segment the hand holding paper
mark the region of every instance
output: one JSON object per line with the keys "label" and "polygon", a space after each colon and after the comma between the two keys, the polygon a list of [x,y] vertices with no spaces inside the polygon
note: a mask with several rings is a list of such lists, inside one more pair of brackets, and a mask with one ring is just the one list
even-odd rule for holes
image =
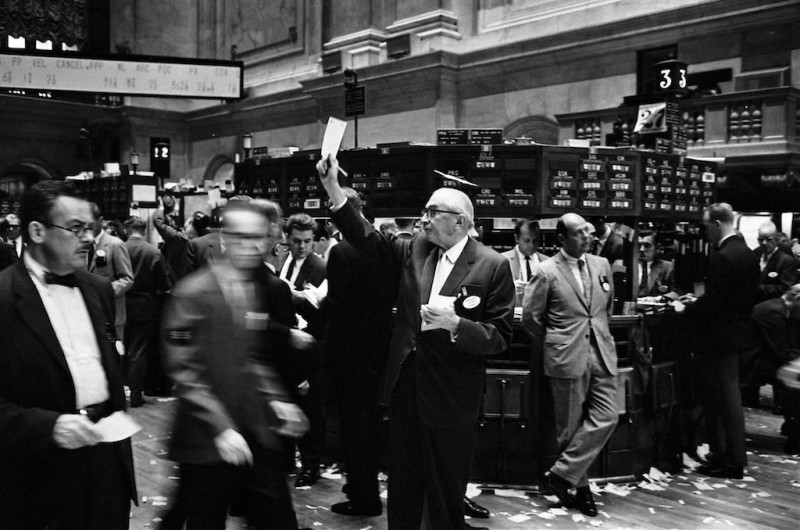
{"label": "hand holding paper", "polygon": [[[335,159],[340,148],[344,133],[346,128],[347,122],[331,117],[328,121],[321,148],[321,160],[325,161],[331,158]],[[342,168],[338,168],[345,176],[349,176]]]}
{"label": "hand holding paper", "polygon": [[437,329],[443,329],[455,333],[457,330],[459,318],[455,313],[454,305],[455,301],[455,297],[435,295],[431,297],[429,303],[421,306],[420,312],[422,319],[422,325],[421,330],[425,331]]}

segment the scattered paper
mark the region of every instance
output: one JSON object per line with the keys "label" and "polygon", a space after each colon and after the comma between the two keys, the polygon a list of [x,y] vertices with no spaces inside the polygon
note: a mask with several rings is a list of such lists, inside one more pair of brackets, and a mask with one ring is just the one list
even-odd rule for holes
{"label": "scattered paper", "polygon": [[705,518],[704,517],[703,522],[705,524],[707,524],[714,521],[716,519],[713,517],[709,516]]}
{"label": "scattered paper", "polygon": [[548,510],[548,511],[554,515],[559,516],[564,516],[568,515],[568,513],[566,509],[562,508],[552,508]]}
{"label": "scattered paper", "polygon": [[537,514],[538,517],[551,520],[556,518],[556,516],[551,513],[547,512],[541,512]]}
{"label": "scattered paper", "polygon": [[630,495],[630,490],[623,488],[612,483],[610,483],[605,486],[604,491],[611,493],[618,496],[624,497]]}
{"label": "scattered paper", "polygon": [[468,483],[465,495],[466,497],[471,499],[481,494],[482,490],[478,486],[477,484],[472,483]]}
{"label": "scattered paper", "polygon": [[517,498],[524,499],[528,499],[528,495],[520,490],[508,489],[495,489],[494,492],[495,495],[501,497]]}
{"label": "scattered paper", "polygon": [[95,429],[98,433],[102,442],[116,442],[129,438],[142,429],[142,428],[130,415],[123,411],[117,411],[112,414],[102,419],[95,424]]}
{"label": "scattered paper", "polygon": [[525,515],[520,514],[507,518],[511,521],[515,523],[521,523],[530,520],[530,517],[529,517]]}
{"label": "scattered paper", "polygon": [[696,481],[692,483],[698,490],[705,490],[703,491],[713,490],[713,487],[710,485],[700,481]]}
{"label": "scattered paper", "polygon": [[577,523],[578,522],[582,522],[586,521],[585,517],[581,514],[573,514],[572,516],[572,520]]}

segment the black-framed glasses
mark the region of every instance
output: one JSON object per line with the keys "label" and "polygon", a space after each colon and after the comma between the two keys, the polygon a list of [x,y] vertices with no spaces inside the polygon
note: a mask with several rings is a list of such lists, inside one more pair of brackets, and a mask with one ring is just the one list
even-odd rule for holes
{"label": "black-framed glasses", "polygon": [[434,217],[437,214],[442,213],[446,213],[458,215],[461,215],[461,212],[451,211],[453,210],[447,210],[430,207],[426,207],[421,209],[421,217],[425,217],[426,215],[430,218]]}
{"label": "black-framed glasses", "polygon": [[88,232],[93,229],[88,225],[81,225],[70,228],[55,224],[44,222],[41,223],[44,225],[53,228],[57,228],[66,231],[70,232],[79,238],[84,236]]}

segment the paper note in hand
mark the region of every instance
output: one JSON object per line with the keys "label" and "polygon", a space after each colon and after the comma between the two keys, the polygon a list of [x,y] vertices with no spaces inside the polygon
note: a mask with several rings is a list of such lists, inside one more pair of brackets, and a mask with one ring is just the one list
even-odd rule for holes
{"label": "paper note in hand", "polygon": [[[428,304],[423,305],[423,307],[429,307],[446,310],[453,310],[456,297],[452,296],[432,295]],[[426,331],[435,329],[439,329],[439,326],[433,323],[427,321],[423,318],[421,327],[421,331]]]}
{"label": "paper note in hand", "polygon": [[123,440],[129,438],[143,428],[129,415],[123,411],[117,411],[107,417],[103,418],[96,423],[95,428],[100,434],[102,442],[114,442]]}
{"label": "paper note in hand", "polygon": [[328,121],[321,148],[321,157],[323,160],[327,158],[329,154],[333,154],[335,157],[340,147],[346,127],[347,122],[331,117],[330,117]]}

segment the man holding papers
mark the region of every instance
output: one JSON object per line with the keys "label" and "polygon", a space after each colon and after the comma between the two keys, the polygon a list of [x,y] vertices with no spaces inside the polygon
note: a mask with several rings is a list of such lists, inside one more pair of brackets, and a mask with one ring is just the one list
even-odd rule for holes
{"label": "man holding papers", "polygon": [[105,438],[94,423],[125,408],[121,366],[115,346],[114,295],[110,282],[85,271],[87,255],[93,243],[91,208],[67,182],[44,181],[33,186],[23,198],[21,209],[22,233],[27,246],[23,258],[0,274],[0,321],[4,322],[0,342],[0,528],[7,530],[39,528],[128,529],[130,500],[136,498],[130,438],[112,443],[99,443]]}
{"label": "man holding papers", "polygon": [[423,210],[422,223],[423,231],[410,241],[380,235],[348,202],[338,182],[338,162],[331,154],[317,164],[321,180],[331,199],[333,220],[349,243],[398,272],[400,287],[383,395],[390,412],[390,436],[388,522],[391,529],[419,529],[426,512],[430,527],[438,529],[465,529],[463,499],[470,470],[476,431],[475,426],[483,393],[484,356],[506,351],[511,338],[514,301],[514,286],[508,261],[490,248],[477,243],[467,236],[474,220],[473,206],[466,194],[454,189],[443,188],[434,192]]}

